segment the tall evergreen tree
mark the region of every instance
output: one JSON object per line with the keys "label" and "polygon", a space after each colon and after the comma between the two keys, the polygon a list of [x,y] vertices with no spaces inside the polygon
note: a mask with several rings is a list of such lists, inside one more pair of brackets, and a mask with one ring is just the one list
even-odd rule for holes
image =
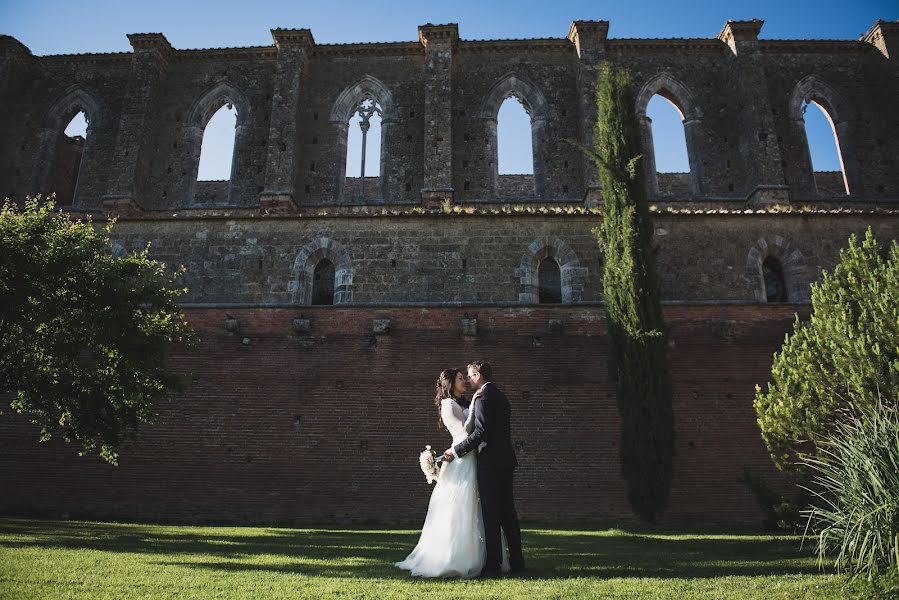
{"label": "tall evergreen tree", "polygon": [[604,254],[603,293],[607,313],[610,348],[610,373],[615,383],[622,430],[620,454],[623,474],[628,483],[628,499],[635,511],[646,520],[655,520],[666,505],[669,496],[674,450],[672,389],[667,360],[667,342],[655,270],[655,258],[652,244],[653,226],[650,217],[644,179],[640,170],[640,145],[630,78],[625,71],[613,71],[607,63],[600,66],[596,89],[598,112],[592,156],[598,167],[603,197],[602,224],[594,230]]}

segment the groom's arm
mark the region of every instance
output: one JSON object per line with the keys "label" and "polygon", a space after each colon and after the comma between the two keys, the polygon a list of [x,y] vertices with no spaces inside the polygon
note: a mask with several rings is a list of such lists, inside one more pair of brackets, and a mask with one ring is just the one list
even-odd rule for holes
{"label": "groom's arm", "polygon": [[489,417],[492,404],[487,398],[486,393],[476,402],[474,418],[474,428],[471,434],[464,440],[452,448],[453,452],[456,457],[462,457],[480,444],[485,441],[487,437]]}

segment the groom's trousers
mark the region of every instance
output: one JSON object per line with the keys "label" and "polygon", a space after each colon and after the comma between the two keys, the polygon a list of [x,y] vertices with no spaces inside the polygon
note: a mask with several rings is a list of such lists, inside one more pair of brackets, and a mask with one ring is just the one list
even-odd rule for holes
{"label": "groom's trousers", "polygon": [[484,572],[499,572],[502,560],[502,538],[501,531],[505,533],[509,554],[510,566],[513,571],[521,571],[524,567],[519,520],[514,504],[513,491],[513,480],[514,468],[494,468],[478,465],[478,476],[479,492],[485,531],[486,560]]}

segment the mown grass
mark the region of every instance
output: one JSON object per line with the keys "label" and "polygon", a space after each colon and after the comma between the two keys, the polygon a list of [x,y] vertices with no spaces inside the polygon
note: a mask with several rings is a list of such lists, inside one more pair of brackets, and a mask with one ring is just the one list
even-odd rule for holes
{"label": "mown grass", "polygon": [[404,558],[417,542],[417,530],[378,529],[173,526],[0,518],[0,598],[292,598],[315,597],[384,598],[438,597],[445,598],[679,598],[854,598],[872,593],[864,582],[818,571],[811,547],[800,549],[800,537],[733,533],[693,533],[611,529],[527,529],[522,532],[528,570],[527,577],[483,581],[421,580],[395,568],[393,563]]}

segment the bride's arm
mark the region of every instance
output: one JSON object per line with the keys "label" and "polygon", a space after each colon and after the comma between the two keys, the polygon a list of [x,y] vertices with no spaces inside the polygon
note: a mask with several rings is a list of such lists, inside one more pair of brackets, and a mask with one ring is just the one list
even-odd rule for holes
{"label": "bride's arm", "polygon": [[465,424],[462,420],[456,413],[454,409],[455,402],[450,397],[441,401],[441,417],[445,426],[454,437],[459,434],[465,432]]}

